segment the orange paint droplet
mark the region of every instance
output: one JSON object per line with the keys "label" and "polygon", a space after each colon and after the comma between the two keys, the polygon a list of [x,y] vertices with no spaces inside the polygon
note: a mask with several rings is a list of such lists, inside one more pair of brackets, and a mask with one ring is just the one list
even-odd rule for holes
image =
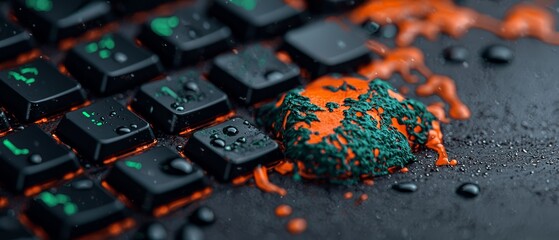
{"label": "orange paint droplet", "polygon": [[3,208],[7,207],[9,203],[7,198],[1,197],[0,198],[0,208]]}
{"label": "orange paint droplet", "polygon": [[247,175],[245,176],[240,176],[233,179],[232,179],[231,183],[235,186],[239,186],[244,184],[248,181],[254,176],[250,175]]}
{"label": "orange paint droplet", "polygon": [[353,198],[353,193],[351,192],[348,192],[344,193],[344,198],[349,200],[349,199]]}
{"label": "orange paint droplet", "polygon": [[275,212],[276,216],[281,217],[286,217],[292,214],[292,207],[288,205],[284,204],[283,204],[276,207]]}
{"label": "orange paint droplet", "polygon": [[360,201],[363,202],[367,200],[368,200],[368,195],[366,194],[361,194],[359,198]]}
{"label": "orange paint droplet", "polygon": [[371,179],[367,179],[363,180],[363,182],[365,185],[372,186],[374,185],[374,181]]}
{"label": "orange paint droplet", "polygon": [[279,173],[283,175],[285,175],[293,172],[294,168],[294,164],[291,162],[283,161],[274,167],[274,170]]}
{"label": "orange paint droplet", "polygon": [[294,235],[303,233],[307,228],[307,222],[305,219],[301,218],[293,218],[295,219],[291,219],[287,224],[287,229],[289,233],[294,234]]}
{"label": "orange paint droplet", "polygon": [[263,191],[276,193],[281,196],[285,196],[287,194],[286,190],[270,182],[268,176],[267,172],[267,168],[264,166],[259,166],[254,169],[254,176],[257,187]]}
{"label": "orange paint droplet", "polygon": [[402,173],[408,173],[409,171],[410,170],[406,167],[403,168],[399,171]]}

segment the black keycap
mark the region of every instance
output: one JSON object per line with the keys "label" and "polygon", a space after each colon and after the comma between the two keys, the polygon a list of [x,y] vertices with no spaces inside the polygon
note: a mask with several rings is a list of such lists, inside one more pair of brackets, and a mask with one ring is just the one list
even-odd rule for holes
{"label": "black keycap", "polygon": [[0,182],[6,187],[17,192],[22,192],[26,189],[33,186],[37,186],[53,180],[62,179],[66,174],[75,172],[80,168],[75,154],[67,148],[60,145],[49,135],[44,132],[36,125],[32,125],[19,132],[14,133],[0,139]]}
{"label": "black keycap", "polygon": [[348,10],[364,2],[364,0],[310,0],[309,2],[309,6],[312,10],[316,11],[321,12],[335,13]]}
{"label": "black keycap", "polygon": [[78,44],[74,48],[69,51],[64,63],[69,72],[77,79],[79,79],[85,86],[103,94],[127,89],[157,76],[161,73],[162,67],[157,56],[150,52],[136,46],[130,41],[118,34],[108,34],[95,41]]}
{"label": "black keycap", "polygon": [[0,110],[0,134],[5,132],[9,130],[11,128],[9,123],[7,117],[4,112]]}
{"label": "black keycap", "polygon": [[226,95],[220,90],[209,82],[201,79],[199,71],[188,70],[188,71],[160,81],[144,84],[137,93],[131,104],[132,108],[164,131],[171,133],[178,133],[194,126],[208,122],[231,111],[230,105]]}
{"label": "black keycap", "polygon": [[16,68],[0,71],[0,100],[5,107],[21,121],[25,122],[34,121],[62,111],[85,102],[86,98],[85,94],[80,84],[74,80],[60,73],[54,65],[42,59],[39,59]]}
{"label": "black keycap", "polygon": [[202,171],[182,158],[178,154],[166,147],[157,147],[142,154],[128,159],[118,161],[108,175],[106,181],[113,189],[122,194],[136,206],[146,212],[151,212],[158,207],[188,196],[207,187],[208,183]]}
{"label": "black keycap", "polygon": [[74,0],[70,1],[64,0],[14,0],[12,9],[19,22],[20,22],[31,30],[38,39],[42,41],[55,42],[63,39],[80,35],[91,29],[101,27],[106,23],[112,20],[111,9],[110,4],[103,0]]}
{"label": "black keycap", "polygon": [[4,61],[9,60],[18,56],[33,49],[34,45],[34,41],[32,39],[30,34],[19,27],[0,17],[0,52],[3,54],[0,54],[0,61]]}
{"label": "black keycap", "polygon": [[251,173],[255,167],[261,164],[265,165],[273,162],[282,159],[283,155],[277,143],[250,123],[242,118],[234,118],[218,125],[201,130],[194,133],[185,146],[185,154],[219,180],[224,181],[228,181],[236,177]]}
{"label": "black keycap", "polygon": [[65,114],[55,131],[56,135],[64,142],[78,151],[78,153],[89,160],[98,161],[106,160],[107,158],[131,151],[140,146],[150,143],[154,141],[154,135],[148,123],[131,112],[114,100],[109,98],[98,102],[87,107]]}
{"label": "black keycap", "polygon": [[75,238],[90,233],[101,230],[113,223],[123,221],[127,216],[125,206],[96,183],[92,183],[90,179],[80,178],[66,184],[42,192],[32,199],[26,212],[27,217],[36,225],[41,226],[51,239],[66,239]]}
{"label": "black keycap", "polygon": [[139,36],[140,41],[147,47],[151,49],[161,57],[162,61],[168,65],[177,66],[188,64],[192,64],[230,48],[232,44],[232,37],[230,29],[216,20],[201,14],[201,11],[191,8],[180,11],[172,15],[153,18],[145,23]]}
{"label": "black keycap", "polygon": [[6,214],[2,214],[0,217],[0,230],[1,238],[5,240],[33,240],[38,239],[28,230],[20,223],[16,217],[10,216]]}
{"label": "black keycap", "polygon": [[313,76],[318,76],[332,72],[346,72],[350,71],[358,65],[369,61],[370,50],[366,47],[367,35],[362,29],[347,22],[325,21],[319,21],[291,31],[286,34],[284,47],[296,62],[302,67],[310,71]]}
{"label": "black keycap", "polygon": [[210,9],[211,14],[226,24],[228,24],[239,37],[245,39],[261,38],[268,37],[280,34],[291,28],[296,27],[302,23],[304,18],[303,10],[295,8],[287,4],[282,0],[215,0]]}
{"label": "black keycap", "polygon": [[156,7],[161,4],[168,3],[166,2],[170,2],[173,0],[111,0],[113,6],[115,10],[121,13],[128,14],[134,13],[136,12],[148,10]]}
{"label": "black keycap", "polygon": [[236,54],[221,55],[214,59],[212,68],[210,72],[209,79],[222,88],[229,94],[244,104],[252,104],[267,99],[273,98],[283,92],[292,89],[301,83],[299,77],[300,73],[299,69],[296,65],[284,63],[279,60],[271,49],[258,45],[254,45]]}

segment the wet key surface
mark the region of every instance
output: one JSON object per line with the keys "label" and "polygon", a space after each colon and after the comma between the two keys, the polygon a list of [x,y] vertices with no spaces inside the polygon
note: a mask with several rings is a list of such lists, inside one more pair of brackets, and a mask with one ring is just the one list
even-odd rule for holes
{"label": "wet key surface", "polygon": [[272,49],[259,45],[252,45],[236,54],[233,53],[219,56],[214,59],[212,68],[210,72],[209,79],[228,92],[233,97],[237,100],[245,104],[251,104],[268,99],[274,98],[283,92],[292,89],[300,84],[300,73],[299,69],[296,65],[282,62],[276,57]]}
{"label": "wet key surface", "polygon": [[76,81],[60,73],[53,64],[41,59],[39,59],[15,68],[0,71],[0,100],[5,107],[21,121],[26,122],[34,121],[54,114],[85,102],[86,98],[85,94],[80,84]]}
{"label": "wet key surface", "polygon": [[0,55],[0,61],[5,61],[18,56],[19,55],[32,50],[35,44],[30,34],[18,26],[10,22],[2,17],[0,17],[0,52],[3,52]]}
{"label": "wet key surface", "polygon": [[224,115],[232,110],[226,95],[222,91],[206,80],[201,79],[199,71],[189,70],[162,80],[145,84],[142,86],[131,103],[132,108],[161,129],[170,133],[178,133],[192,127],[215,119],[216,117]]}
{"label": "wet key surface", "polygon": [[101,230],[116,222],[123,220],[127,217],[127,211],[123,203],[119,201],[96,183],[86,178],[79,178],[75,180],[56,188],[53,188],[42,192],[32,199],[26,212],[27,216],[33,224],[41,226],[51,239],[64,239],[75,238],[83,235]]}
{"label": "wet key surface", "polygon": [[37,186],[50,181],[55,181],[63,178],[66,174],[76,172],[80,167],[77,159],[74,153],[67,148],[59,144],[49,135],[36,126],[31,126],[21,131],[10,134],[0,139],[0,181],[3,186],[17,192],[22,192],[30,187]]}
{"label": "wet key surface", "polygon": [[7,131],[11,128],[6,115],[3,111],[0,110],[0,134],[5,132]]}
{"label": "wet key surface", "polygon": [[152,212],[156,207],[170,203],[181,198],[187,197],[195,192],[208,187],[208,183],[203,173],[200,169],[188,162],[175,152],[166,147],[157,147],[137,156],[130,158],[118,161],[110,172],[106,178],[106,182],[116,191],[124,195],[134,205],[146,212]]}
{"label": "wet key surface", "polygon": [[370,51],[365,45],[367,38],[366,32],[358,27],[348,22],[342,21],[327,20],[312,23],[287,33],[284,38],[285,40],[283,48],[290,54],[294,61],[304,68],[310,71],[313,76],[319,76],[327,73],[336,72],[349,72],[361,64],[368,63]]}
{"label": "wet key surface", "polygon": [[179,11],[171,15],[163,16],[151,19],[144,24],[138,37],[142,43],[159,55],[164,63],[174,66],[178,66],[195,63],[206,58],[210,57],[231,47],[233,41],[230,29],[212,17],[204,15],[201,9],[188,8]]}
{"label": "wet key surface", "polygon": [[232,28],[239,38],[246,39],[269,37],[280,34],[303,23],[304,15],[302,9],[298,9],[286,4],[283,0],[253,0],[249,1],[235,0],[215,0],[210,9],[210,13]]}
{"label": "wet key surface", "polygon": [[162,67],[157,56],[146,50],[138,47],[132,42],[119,34],[108,34],[94,41],[82,43],[77,45],[68,52],[64,64],[70,73],[77,79],[81,81],[83,85],[101,94],[105,94],[127,89],[157,76],[162,72]]}
{"label": "wet key surface", "polygon": [[113,19],[110,5],[107,1],[99,0],[74,0],[70,1],[64,0],[14,0],[12,8],[15,15],[21,23],[29,28],[40,41],[55,42],[65,38],[74,37],[84,33],[88,30],[101,27],[106,23]]}
{"label": "wet key surface", "polygon": [[260,164],[265,165],[273,162],[282,159],[283,155],[277,143],[247,121],[241,118],[234,118],[221,124],[198,131],[194,133],[185,146],[185,155],[201,166],[217,179],[221,181],[228,181],[236,177],[252,173],[253,169]]}
{"label": "wet key surface", "polygon": [[110,157],[125,153],[143,145],[154,142],[154,135],[148,123],[136,115],[114,100],[109,98],[95,103],[89,106],[66,114],[57,127],[55,131],[56,135],[65,143],[76,149],[78,153],[87,159],[97,162],[105,160]]}

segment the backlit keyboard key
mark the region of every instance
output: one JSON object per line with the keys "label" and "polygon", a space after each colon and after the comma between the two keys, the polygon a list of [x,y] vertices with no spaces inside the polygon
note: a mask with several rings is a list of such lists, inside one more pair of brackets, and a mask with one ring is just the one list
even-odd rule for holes
{"label": "backlit keyboard key", "polygon": [[65,147],[60,145],[49,135],[42,131],[39,127],[32,125],[21,131],[9,135],[0,139],[0,182],[6,187],[17,192],[21,192],[30,187],[40,185],[50,181],[62,179],[67,174],[76,172],[80,167],[77,159],[74,153]]}
{"label": "backlit keyboard key", "polygon": [[1,17],[0,18],[0,52],[3,54],[0,54],[0,61],[4,61],[9,60],[18,56],[19,55],[29,51],[34,47],[34,42],[31,36],[28,32],[24,30],[12,23]]}
{"label": "backlit keyboard key", "polygon": [[265,165],[282,159],[283,155],[277,143],[250,123],[242,118],[234,118],[221,124],[198,131],[194,133],[185,146],[185,155],[201,166],[216,178],[221,181],[229,181],[236,177],[252,173],[255,167],[259,165]]}
{"label": "backlit keyboard key", "polygon": [[74,106],[84,103],[86,99],[85,94],[80,84],[74,80],[60,73],[54,65],[42,59],[39,59],[27,64],[11,69],[0,71],[0,100],[5,107],[21,121],[25,122],[34,121],[68,109]]}
{"label": "backlit keyboard key", "polygon": [[177,133],[196,126],[213,120],[217,117],[227,114],[231,111],[231,107],[226,95],[222,91],[206,80],[201,79],[200,72],[192,70],[187,71],[159,81],[144,84],[137,93],[131,104],[132,108],[164,131],[171,133]]}
{"label": "backlit keyboard key", "polygon": [[172,15],[164,16],[151,19],[144,25],[139,36],[140,41],[146,46],[158,54],[165,63],[174,66],[179,66],[187,64],[192,64],[230,48],[232,44],[232,35],[230,29],[213,18],[208,17],[204,15],[199,10],[190,8],[177,12]]}
{"label": "backlit keyboard key", "polygon": [[86,178],[80,178],[64,185],[41,192],[33,199],[32,199],[26,212],[27,217],[36,225],[40,226],[49,236],[52,239],[72,239],[94,232],[101,230],[116,222],[121,222],[128,216],[124,204],[119,201],[96,183]]}
{"label": "backlit keyboard key", "polygon": [[79,154],[89,160],[96,161],[103,161],[110,157],[132,151],[141,146],[154,142],[154,135],[148,123],[136,115],[114,100],[109,98],[95,103],[87,107],[68,113],[64,116],[55,130],[55,134],[64,142],[77,150]]}
{"label": "backlit keyboard key", "polygon": [[69,51],[64,63],[69,72],[85,86],[101,94],[112,93],[134,87],[136,85],[151,79],[159,75],[162,71],[162,67],[157,56],[147,50],[137,47],[134,43],[118,34],[108,34],[94,41],[79,44]]}
{"label": "backlit keyboard key", "polygon": [[303,23],[304,15],[304,11],[286,4],[284,0],[215,0],[210,9],[211,14],[232,28],[236,35],[244,39],[248,39],[268,37],[280,34]]}
{"label": "backlit keyboard key", "polygon": [[368,38],[366,32],[360,28],[348,22],[324,21],[319,21],[288,32],[285,36],[285,42],[284,46],[295,62],[299,64],[302,68],[309,70],[314,77],[333,72],[350,72],[360,64],[367,63],[370,59],[370,51],[365,45]]}
{"label": "backlit keyboard key", "polygon": [[181,157],[176,153],[168,148],[164,147],[157,147],[142,154],[134,157],[118,161],[107,176],[106,181],[111,188],[122,194],[136,206],[146,212],[153,212],[157,207],[168,204],[176,200],[187,197],[195,192],[208,187],[208,183],[202,171]]}
{"label": "backlit keyboard key", "polygon": [[64,0],[14,0],[12,9],[19,22],[28,27],[40,41],[54,42],[66,38],[78,36],[91,29],[101,27],[106,23],[113,19],[110,4],[103,0],[74,0],[70,1]]}
{"label": "backlit keyboard key", "polygon": [[214,59],[212,68],[210,72],[209,79],[222,88],[229,94],[237,100],[245,104],[251,104],[276,97],[281,93],[291,89],[299,85],[300,81],[299,77],[300,73],[299,68],[295,65],[282,62],[276,57],[272,49],[264,47],[260,45],[252,45],[236,54],[233,53],[219,56]]}

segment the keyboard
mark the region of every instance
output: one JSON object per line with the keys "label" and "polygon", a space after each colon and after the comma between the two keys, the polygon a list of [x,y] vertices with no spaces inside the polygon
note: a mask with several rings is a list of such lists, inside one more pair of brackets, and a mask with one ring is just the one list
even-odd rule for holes
{"label": "keyboard", "polygon": [[[451,156],[467,166],[469,154],[457,149],[468,142],[452,131],[469,124],[470,111],[456,93],[447,95],[439,93],[453,80],[434,72],[442,72],[456,79],[458,88],[474,89],[461,75],[475,54],[453,40],[443,39],[447,47],[420,38],[415,43],[425,49],[425,59],[413,58],[407,67],[362,68],[384,57],[402,61],[415,53],[410,45],[415,41],[399,38],[398,31],[408,25],[369,20],[355,25],[356,9],[366,4],[367,0],[213,0],[110,0],[11,0],[0,3],[0,177],[0,239],[217,239],[356,238],[370,235],[365,226],[377,224],[399,210],[391,207],[391,201],[414,201],[405,194],[423,190],[418,186],[425,181],[458,181],[460,176],[443,176],[468,171],[465,167],[435,168],[431,151],[419,150],[419,162],[409,168],[385,169],[381,175],[393,174],[356,185],[306,182],[266,170],[285,163],[286,146],[257,117],[261,106],[275,102],[287,91],[307,86],[317,78],[348,76],[355,78],[375,77],[386,79],[403,93],[419,81],[415,75],[427,77],[427,83],[442,82],[435,91],[425,88],[409,95],[430,103],[437,102],[435,94],[450,105],[449,116],[454,119],[447,129],[451,136],[446,138]],[[471,67],[480,72],[490,72],[519,60],[507,42],[476,28],[473,33],[491,39],[495,44],[485,44],[480,57],[486,65]],[[472,183],[456,184],[458,195],[475,200],[480,193],[479,185]],[[378,234],[381,239],[408,238],[413,230],[405,228]],[[531,45],[558,44],[555,39],[534,34]],[[329,211],[345,210],[330,219],[314,211]],[[426,201],[437,188],[424,186],[431,191],[417,197]],[[444,59],[451,67],[445,71],[434,58]],[[506,39],[520,38],[511,31],[500,36]],[[390,219],[385,228],[397,228],[397,221]],[[491,20],[479,28],[491,32]],[[483,6],[511,5],[507,3],[482,3]],[[491,115],[474,110],[474,117]],[[462,37],[461,33],[442,31],[448,35]],[[408,50],[390,54],[389,48]],[[419,32],[423,37],[435,41],[428,33]],[[447,151],[439,147],[436,151],[440,156]],[[363,211],[365,204],[379,204]],[[414,177],[400,176],[411,170]],[[467,96],[465,102],[473,103],[475,98]],[[426,178],[439,172],[437,180]],[[437,165],[457,165],[452,161]],[[359,226],[351,231],[349,224]],[[376,194],[389,200],[376,199]]]}

